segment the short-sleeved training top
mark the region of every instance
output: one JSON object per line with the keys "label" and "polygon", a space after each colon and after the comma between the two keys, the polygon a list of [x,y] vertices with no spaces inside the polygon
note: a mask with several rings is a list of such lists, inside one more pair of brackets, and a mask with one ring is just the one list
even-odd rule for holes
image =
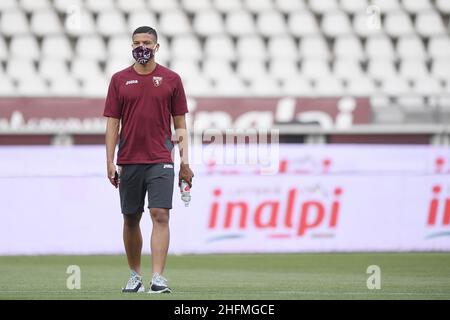
{"label": "short-sleeved training top", "polygon": [[183,115],[188,112],[187,104],[184,89],[179,75],[164,66],[157,64],[155,69],[150,74],[140,75],[131,66],[114,74],[111,79],[105,104],[104,116],[120,119],[122,127],[119,142],[119,148],[117,156],[117,164],[144,164],[172,162],[171,152],[173,148],[171,137],[171,116]]}

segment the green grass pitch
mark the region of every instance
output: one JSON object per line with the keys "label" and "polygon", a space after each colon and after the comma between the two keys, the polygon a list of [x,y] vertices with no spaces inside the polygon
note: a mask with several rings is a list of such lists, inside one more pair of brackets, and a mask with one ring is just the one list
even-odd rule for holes
{"label": "green grass pitch", "polygon": [[[300,253],[296,254],[197,255],[169,256],[165,274],[174,293],[170,295],[130,294],[123,294],[119,291],[125,284],[129,275],[125,256],[0,256],[0,299],[170,299],[193,299],[197,300],[222,299],[274,300],[283,299],[450,299],[450,253],[316,253],[312,254]],[[69,290],[65,284],[70,275],[65,272],[69,265],[78,265],[81,270],[81,289]],[[369,265],[378,265],[381,270],[381,289],[368,290],[366,282],[370,274],[366,273]],[[147,287],[150,279],[150,259],[147,255],[143,260],[143,277]]]}

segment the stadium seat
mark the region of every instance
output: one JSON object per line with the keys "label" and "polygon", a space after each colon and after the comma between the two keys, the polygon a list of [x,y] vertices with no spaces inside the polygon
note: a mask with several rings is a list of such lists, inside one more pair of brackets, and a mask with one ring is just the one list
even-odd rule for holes
{"label": "stadium seat", "polygon": [[401,10],[400,0],[372,0],[371,3],[371,4],[376,6],[380,8],[382,10],[380,11],[386,13],[388,12]]}
{"label": "stadium seat", "polygon": [[30,22],[31,30],[38,36],[42,36],[58,34],[62,34],[62,26],[58,17],[55,11],[46,9],[47,10],[38,10],[33,13],[31,19],[31,24]]}
{"label": "stadium seat", "polygon": [[353,14],[361,12],[365,12],[368,6],[369,5],[368,0],[340,0],[340,5],[341,9],[348,13],[349,13]]}
{"label": "stadium seat", "polygon": [[262,12],[258,15],[257,20],[257,28],[260,34],[266,37],[277,36],[281,36],[286,34],[286,22],[283,16],[280,12],[269,11],[267,12]]}
{"label": "stadium seat", "polygon": [[230,62],[227,61],[222,59],[216,59],[213,58],[209,59],[205,59],[203,62],[202,70],[204,75],[209,79],[212,80],[216,80],[220,78],[229,78],[233,76],[234,76],[234,72],[231,66]]}
{"label": "stadium seat", "polygon": [[176,59],[172,59],[171,66],[171,68],[177,72],[181,77],[183,80],[188,79],[195,79],[200,78],[202,77],[198,61],[194,59],[192,59],[180,57],[180,58]]}
{"label": "stadium seat", "polygon": [[[156,60],[162,64],[166,63],[171,58],[170,53],[171,55],[171,48],[168,41],[166,37],[160,34],[158,34],[158,44],[160,45],[159,49],[155,54]],[[130,54],[131,56],[131,52],[130,50]]]}
{"label": "stadium seat", "polygon": [[357,36],[343,36],[335,39],[333,50],[334,52],[334,57],[337,58],[351,59],[362,60],[366,57],[360,40]]}
{"label": "stadium seat", "polygon": [[20,79],[17,86],[17,92],[19,96],[34,97],[38,97],[47,96],[49,92],[48,87],[45,81],[39,77],[35,75],[32,79],[31,77]]}
{"label": "stadium seat", "polygon": [[443,59],[447,58],[447,60],[450,56],[450,40],[448,36],[444,35],[440,36],[436,36],[429,39],[428,48],[429,55],[434,59]]}
{"label": "stadium seat", "polygon": [[215,10],[205,10],[197,13],[196,14],[193,21],[193,28],[196,34],[203,36],[207,36],[223,34],[225,32],[224,27],[224,22],[219,12]]}
{"label": "stadium seat", "polygon": [[0,27],[1,33],[5,36],[15,36],[24,34],[28,34],[30,30],[27,18],[24,12],[17,9],[13,9],[9,10],[6,10],[2,13],[0,21]]}
{"label": "stadium seat", "polygon": [[264,42],[261,37],[254,35],[256,36],[246,36],[240,37],[237,41],[236,49],[238,57],[244,59],[248,58],[252,59],[265,60],[267,57],[267,50]]}
{"label": "stadium seat", "polygon": [[109,83],[103,76],[101,76],[96,78],[94,77],[89,78],[84,80],[82,83],[81,91],[83,95],[87,97],[100,98],[104,98],[107,94]]}
{"label": "stadium seat", "polygon": [[90,11],[94,13],[100,13],[110,11],[114,11],[115,9],[115,0],[85,0],[85,7]]}
{"label": "stadium seat", "polygon": [[261,78],[268,77],[268,73],[264,61],[252,59],[253,58],[242,58],[238,61],[236,70],[238,76],[242,78],[243,80],[252,81],[255,79]]}
{"label": "stadium seat", "polygon": [[39,69],[38,67],[39,74],[42,78],[46,80],[59,79],[70,77],[69,69],[65,60],[59,60],[52,58],[47,58],[43,59],[39,62]]}
{"label": "stadium seat", "polygon": [[285,80],[296,77],[299,73],[299,69],[296,60],[288,59],[284,57],[276,58],[271,59],[269,66],[269,71],[270,77],[279,80]]}
{"label": "stadium seat", "polygon": [[367,13],[363,12],[364,13],[356,13],[353,19],[353,29],[355,33],[359,36],[364,38],[370,36],[379,35],[383,34],[383,31],[381,25],[381,20],[380,22],[380,26],[375,26],[370,23],[372,23]]}
{"label": "stadium seat", "polygon": [[377,88],[376,87],[371,79],[365,76],[361,76],[363,77],[359,77],[348,80],[345,92],[350,95],[355,96],[365,96],[363,97],[371,96],[375,93]]}
{"label": "stadium seat", "polygon": [[131,54],[129,58],[125,57],[113,57],[107,60],[105,66],[105,75],[107,79],[110,79],[112,75],[132,65],[134,61],[133,60],[131,56]]}
{"label": "stadium seat", "polygon": [[9,78],[2,76],[0,78],[0,96],[2,97],[6,97],[15,96],[17,95],[15,86],[14,86],[12,81]]}
{"label": "stadium seat", "polygon": [[319,36],[312,36],[310,37],[305,37],[301,39],[299,49],[300,56],[303,58],[330,59],[330,54],[327,43],[323,37]]}
{"label": "stadium seat", "polygon": [[192,35],[186,36],[177,36],[172,39],[171,48],[171,54],[172,58],[179,59],[189,59],[198,61],[202,59],[202,50],[201,45],[199,40],[196,36]]}
{"label": "stadium seat", "polygon": [[42,43],[42,47],[41,51],[43,57],[59,59],[63,59],[67,60],[73,58],[73,51],[69,40],[66,36],[62,35],[54,35],[52,36],[48,36],[43,38]]}
{"label": "stadium seat", "polygon": [[364,72],[359,61],[355,59],[342,58],[334,59],[333,66],[333,73],[337,78],[346,80],[351,79],[358,79],[364,77]]}
{"label": "stadium seat", "polygon": [[450,12],[450,2],[447,0],[436,0],[436,2],[435,4],[439,11],[444,12],[442,13],[449,14]]}
{"label": "stadium seat", "polygon": [[98,14],[97,21],[97,30],[100,35],[108,37],[110,36],[124,34],[128,34],[128,30],[126,22],[124,16],[120,11],[114,10],[109,10],[107,11],[103,11]]}
{"label": "stadium seat", "polygon": [[427,59],[427,55],[424,44],[421,38],[415,35],[411,36],[400,37],[397,42],[397,46],[396,48],[398,56],[402,59],[407,59],[411,58],[424,60]]}
{"label": "stadium seat", "polygon": [[0,34],[0,64],[1,66],[1,61],[5,61],[9,58],[9,54],[7,46],[5,41],[3,37]]}
{"label": "stadium seat", "polygon": [[212,8],[209,0],[181,0],[180,3],[182,8],[188,12],[191,13],[195,13],[203,11],[209,10]]}
{"label": "stadium seat", "polygon": [[93,78],[99,78],[103,77],[103,73],[97,61],[84,59],[80,58],[76,58],[72,61],[70,69],[72,76],[79,80],[83,80]]}
{"label": "stadium seat", "polygon": [[298,55],[299,50],[295,41],[293,37],[285,35],[283,36],[277,36],[269,38],[267,48],[269,57],[272,59],[284,58],[289,59],[297,59],[299,54]]}
{"label": "stadium seat", "polygon": [[89,35],[96,33],[96,29],[93,14],[89,11],[77,8],[78,7],[70,7],[66,13],[65,20],[65,29],[67,33],[72,36]]}
{"label": "stadium seat", "polygon": [[295,1],[289,0],[274,0],[274,8],[279,11],[285,14],[302,10],[306,10],[305,0],[299,0]]}
{"label": "stadium seat", "polygon": [[38,60],[41,56],[40,50],[37,39],[33,35],[29,34],[27,35],[19,35],[12,38],[10,44],[9,51],[11,56],[18,59],[25,59]]}
{"label": "stadium seat", "polygon": [[107,43],[107,48],[108,58],[132,59],[132,40],[130,35],[119,35],[110,37]]}
{"label": "stadium seat", "polygon": [[225,1],[221,0],[213,0],[213,6],[219,11],[225,13],[233,12],[242,10],[243,8],[241,1],[242,0],[229,0]]}
{"label": "stadium seat", "polygon": [[244,8],[248,10],[249,12],[254,13],[269,12],[273,11],[273,7],[272,0],[242,0]]}
{"label": "stadium seat", "polygon": [[3,65],[3,64],[0,63],[0,77],[6,77],[5,72]]}
{"label": "stadium seat", "polygon": [[428,37],[438,35],[446,34],[443,22],[441,16],[437,12],[433,11],[427,11],[425,12],[420,12],[417,14],[415,26],[417,31],[421,36]]}
{"label": "stadium seat", "polygon": [[367,56],[371,59],[374,58],[390,59],[392,60],[396,58],[396,55],[392,41],[389,37],[380,35],[381,36],[374,36],[367,39],[365,47]]}
{"label": "stadium seat", "polygon": [[167,36],[186,35],[191,32],[191,26],[187,16],[183,11],[179,10],[175,10],[171,11],[166,11],[162,12],[159,21],[159,25],[160,31],[163,35]]}
{"label": "stadium seat", "polygon": [[71,77],[66,77],[66,78],[51,80],[49,86],[49,93],[54,96],[71,96],[76,97],[80,96],[81,92],[81,89],[79,84],[76,80]]}
{"label": "stadium seat", "polygon": [[342,83],[339,79],[332,77],[327,77],[329,78],[325,78],[317,79],[315,85],[314,89],[314,93],[318,96],[326,97],[329,96],[342,96],[344,92],[344,88]]}
{"label": "stadium seat", "polygon": [[239,78],[233,75],[229,75],[227,76],[218,78],[214,86],[214,91],[216,96],[223,96],[225,97],[230,96],[234,97],[239,96],[244,96],[248,95],[248,89],[244,82]]}
{"label": "stadium seat", "polygon": [[51,5],[49,0],[19,0],[21,8],[27,12],[30,12],[38,10],[49,9],[51,8]]}
{"label": "stadium seat", "polygon": [[53,5],[57,12],[62,13],[66,13],[70,12],[75,8],[80,8],[85,5],[84,4],[83,0],[53,0]]}
{"label": "stadium seat", "polygon": [[418,79],[429,76],[429,71],[428,73],[427,67],[424,61],[420,59],[408,58],[406,58],[401,60],[399,71],[400,76],[407,79]]}
{"label": "stadium seat", "polygon": [[282,92],[284,95],[295,96],[312,96],[313,94],[313,88],[309,80],[305,79],[305,77],[301,76],[297,76],[297,77],[286,80],[282,82],[282,86],[281,88]]}
{"label": "stadium seat", "polygon": [[117,1],[116,5],[119,10],[125,13],[129,13],[141,11],[146,10],[146,4],[144,0],[117,0]]}
{"label": "stadium seat", "polygon": [[309,1],[309,5],[311,10],[316,13],[321,14],[328,12],[337,10],[338,8],[337,0],[330,0],[326,1]]}
{"label": "stadium seat", "polygon": [[251,81],[249,86],[249,90],[250,94],[259,97],[265,97],[278,96],[280,92],[280,85],[275,79],[268,77],[264,77],[262,78],[256,78]]}
{"label": "stadium seat", "polygon": [[183,79],[183,85],[185,89],[185,90],[189,95],[190,96],[205,96],[210,95],[214,92],[212,84],[207,80],[203,77],[199,77],[197,78]]}
{"label": "stadium seat", "polygon": [[388,78],[397,77],[397,72],[393,62],[391,60],[381,59],[373,59],[369,61],[367,71],[368,75],[377,80],[387,79]]}
{"label": "stadium seat", "polygon": [[301,63],[301,74],[309,79],[317,79],[330,77],[331,75],[330,67],[327,60],[315,58],[312,57],[307,59],[303,59]]}
{"label": "stadium seat", "polygon": [[145,26],[149,26],[155,28],[158,32],[158,24],[156,16],[151,10],[145,9],[136,10],[131,12],[130,11],[127,21],[127,29],[129,34],[132,34],[138,27]]}
{"label": "stadium seat", "polygon": [[162,1],[160,0],[147,0],[147,6],[149,10],[154,11],[158,13],[160,13],[168,11],[175,11],[180,9],[179,5],[177,0],[166,0]]}
{"label": "stadium seat", "polygon": [[416,79],[413,83],[414,92],[415,92],[420,95],[426,96],[427,95],[438,95],[442,93],[444,89],[443,88],[440,82],[436,78],[430,77],[424,77],[422,78]]}
{"label": "stadium seat", "polygon": [[329,37],[335,37],[344,35],[348,35],[352,33],[352,30],[349,18],[344,12],[340,11],[332,11],[325,13],[322,19],[321,28],[325,35]]}
{"label": "stadium seat", "polygon": [[385,30],[388,35],[392,37],[396,37],[415,34],[414,28],[411,19],[409,15],[403,11],[393,11],[395,12],[390,12],[386,14],[384,25]]}
{"label": "stadium seat", "polygon": [[381,83],[380,89],[384,94],[392,96],[396,96],[408,94],[412,92],[411,88],[407,81],[401,78],[397,77],[389,77],[391,78],[384,79]]}
{"label": "stadium seat", "polygon": [[7,11],[15,10],[19,9],[17,0],[2,0],[4,1],[0,1],[0,12]]}
{"label": "stadium seat", "polygon": [[306,10],[300,11],[291,12],[288,17],[288,29],[290,33],[294,36],[299,37],[314,35],[318,35],[320,33],[318,24],[315,17],[311,12]]}
{"label": "stadium seat", "polygon": [[75,50],[77,57],[83,59],[87,59],[99,61],[104,61],[107,57],[105,53],[107,53],[105,44],[103,38],[96,35],[90,35],[84,36],[79,37],[76,43]]}
{"label": "stadium seat", "polygon": [[432,76],[438,79],[448,81],[450,78],[450,62],[448,58],[449,57],[442,59],[434,59],[432,63],[432,67],[431,72]]}
{"label": "stadium seat", "polygon": [[225,21],[225,25],[227,32],[233,36],[253,35],[256,31],[255,22],[252,16],[248,11],[241,10],[239,11],[234,11],[227,14]]}
{"label": "stadium seat", "polygon": [[445,94],[450,94],[450,79],[447,79],[445,82],[444,88]]}
{"label": "stadium seat", "polygon": [[223,59],[230,61],[234,61],[236,58],[236,51],[233,42],[232,38],[227,35],[218,35],[212,36],[206,38],[204,46],[204,55],[206,58]]}
{"label": "stadium seat", "polygon": [[424,11],[430,10],[432,9],[432,5],[430,1],[431,0],[402,0],[403,7],[407,12],[415,14]]}

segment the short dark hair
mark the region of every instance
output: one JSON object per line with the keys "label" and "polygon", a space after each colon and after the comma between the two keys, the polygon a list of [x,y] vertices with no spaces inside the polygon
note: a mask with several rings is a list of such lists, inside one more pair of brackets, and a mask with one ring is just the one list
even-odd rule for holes
{"label": "short dark hair", "polygon": [[142,26],[135,29],[135,30],[132,35],[132,38],[135,34],[142,33],[147,33],[153,35],[157,41],[158,38],[156,30],[148,26]]}

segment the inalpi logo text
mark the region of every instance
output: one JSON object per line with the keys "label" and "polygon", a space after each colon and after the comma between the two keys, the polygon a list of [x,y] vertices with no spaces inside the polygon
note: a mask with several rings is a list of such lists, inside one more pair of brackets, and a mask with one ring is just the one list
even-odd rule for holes
{"label": "inalpi logo text", "polygon": [[333,237],[340,218],[342,188],[338,187],[326,191],[326,196],[319,197],[309,194],[304,194],[297,188],[292,188],[272,196],[265,196],[263,201],[256,201],[246,196],[224,199],[222,190],[218,188],[213,191],[213,198],[208,217],[208,227],[209,231],[232,232],[237,232],[251,229],[263,232],[270,238],[279,238],[302,237],[308,236],[320,238]]}

